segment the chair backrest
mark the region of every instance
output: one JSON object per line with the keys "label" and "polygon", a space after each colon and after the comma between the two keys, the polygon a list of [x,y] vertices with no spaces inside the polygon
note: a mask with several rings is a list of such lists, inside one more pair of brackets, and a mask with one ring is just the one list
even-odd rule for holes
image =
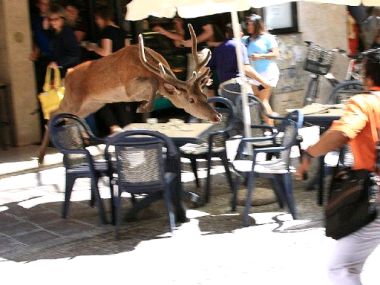
{"label": "chair backrest", "polygon": [[[265,110],[263,106],[261,101],[255,96],[250,94],[249,96],[248,94],[248,101],[251,120],[251,125],[255,125],[259,126],[264,124],[263,118],[264,110]],[[243,105],[241,95],[236,101],[236,105],[237,113],[241,122],[241,128],[243,129],[244,116],[243,113]],[[264,130],[262,129],[254,128],[251,130],[253,138],[254,137],[260,137],[264,135]]]}
{"label": "chair backrest", "polygon": [[[117,182],[123,189],[131,193],[146,193],[154,191],[162,190],[164,186],[164,176],[166,171],[180,173],[180,168],[178,154],[177,150],[173,142],[167,137],[160,133],[146,130],[134,130],[132,131],[126,131],[113,136],[107,141],[105,151],[105,156],[109,164],[109,168],[113,170],[116,165]],[[115,152],[113,155],[109,150],[112,145]],[[166,148],[166,153],[163,153],[163,148]]]}
{"label": "chair backrest", "polygon": [[238,82],[236,78],[235,78],[228,81],[221,83],[219,86],[218,92],[219,96],[223,97],[229,100],[236,106],[237,101],[241,96],[241,86]]}
{"label": "chair backrest", "polygon": [[[208,133],[210,133],[227,130],[234,131],[234,125],[236,122],[236,116],[235,112],[234,107],[231,101],[225,98],[219,97],[212,97],[208,99],[208,104],[215,104],[214,109],[222,115],[221,122],[215,124],[210,128]],[[221,136],[216,136],[214,142],[216,146],[223,146],[225,141],[225,137]],[[208,136],[206,133],[205,136],[200,139],[206,143],[208,140]],[[234,135],[231,132],[230,135]]]}
{"label": "chair backrest", "polygon": [[343,83],[336,86],[331,93],[329,97],[328,102],[330,104],[343,104],[345,103],[353,96],[364,92],[364,87],[361,81],[351,81],[349,82]]}
{"label": "chair backrest", "polygon": [[295,110],[287,115],[282,121],[278,129],[279,136],[282,136],[281,143],[281,147],[285,148],[280,153],[280,158],[289,165],[290,163],[290,155],[292,146],[296,145],[298,132],[298,129],[302,127],[303,123],[303,115],[301,111]]}
{"label": "chair backrest", "polygon": [[52,143],[60,152],[64,154],[64,165],[69,168],[81,163],[89,163],[89,153],[86,147],[86,140],[88,140],[94,136],[84,120],[72,114],[62,113],[50,120],[49,125],[49,130]]}

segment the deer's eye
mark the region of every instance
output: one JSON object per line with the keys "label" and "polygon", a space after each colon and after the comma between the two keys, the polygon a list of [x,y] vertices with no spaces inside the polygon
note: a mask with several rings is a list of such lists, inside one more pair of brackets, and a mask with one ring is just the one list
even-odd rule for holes
{"label": "deer's eye", "polygon": [[191,102],[191,104],[195,103],[195,100],[193,98],[189,98],[188,100],[190,104]]}

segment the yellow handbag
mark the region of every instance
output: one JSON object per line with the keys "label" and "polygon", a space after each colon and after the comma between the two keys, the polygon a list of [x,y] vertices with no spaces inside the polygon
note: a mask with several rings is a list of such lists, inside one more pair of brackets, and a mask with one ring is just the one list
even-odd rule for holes
{"label": "yellow handbag", "polygon": [[[45,81],[43,88],[43,92],[38,97],[41,104],[43,114],[45,119],[49,121],[51,113],[57,110],[64,96],[64,92],[65,90],[63,86],[59,69],[57,68],[48,67],[46,72]],[[54,73],[54,80],[52,85],[51,76],[52,70]]]}

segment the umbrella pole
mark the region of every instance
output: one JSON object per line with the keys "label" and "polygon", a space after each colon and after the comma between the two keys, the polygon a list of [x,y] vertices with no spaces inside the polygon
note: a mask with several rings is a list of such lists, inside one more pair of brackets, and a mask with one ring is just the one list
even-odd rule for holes
{"label": "umbrella pole", "polygon": [[[241,89],[242,102],[244,126],[244,137],[251,137],[251,120],[249,107],[248,100],[248,90],[246,82],[246,76],[244,71],[244,67],[242,55],[242,47],[240,44],[236,44],[236,53],[239,73]],[[237,11],[231,11],[231,18],[233,31],[235,40],[239,43],[241,42],[241,30]]]}

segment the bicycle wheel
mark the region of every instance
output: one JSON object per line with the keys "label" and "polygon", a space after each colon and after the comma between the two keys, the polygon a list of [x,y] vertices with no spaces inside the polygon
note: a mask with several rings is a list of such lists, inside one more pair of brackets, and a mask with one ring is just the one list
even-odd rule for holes
{"label": "bicycle wheel", "polygon": [[340,84],[335,87],[331,93],[329,97],[329,104],[338,104],[345,103],[351,97],[362,92],[364,89],[362,82],[354,80],[352,81],[347,81]]}

